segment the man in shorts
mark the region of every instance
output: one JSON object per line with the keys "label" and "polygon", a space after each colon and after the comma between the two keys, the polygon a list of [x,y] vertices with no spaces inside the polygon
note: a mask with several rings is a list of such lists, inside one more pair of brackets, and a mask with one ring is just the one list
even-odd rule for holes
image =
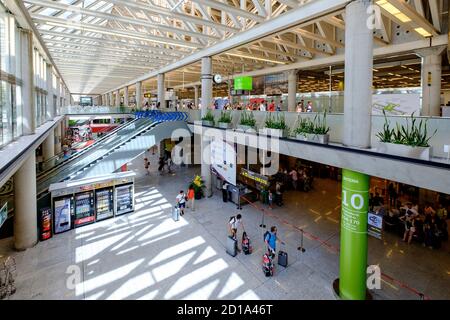
{"label": "man in shorts", "polygon": [[180,215],[183,216],[184,214],[184,210],[186,206],[186,196],[183,190],[182,189],[178,195],[177,195],[176,199],[178,208],[180,208]]}

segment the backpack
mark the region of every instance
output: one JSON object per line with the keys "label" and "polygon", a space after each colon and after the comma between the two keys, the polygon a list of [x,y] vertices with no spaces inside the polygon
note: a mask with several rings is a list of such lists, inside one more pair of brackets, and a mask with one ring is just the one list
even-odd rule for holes
{"label": "backpack", "polygon": [[236,217],[235,216],[231,216],[233,217],[230,217],[229,222],[229,224],[233,224],[233,226],[236,221]]}
{"label": "backpack", "polygon": [[268,240],[269,242],[272,236],[270,232],[268,231],[267,230],[264,234],[264,238],[263,241],[265,242],[268,235],[269,235],[269,238]]}

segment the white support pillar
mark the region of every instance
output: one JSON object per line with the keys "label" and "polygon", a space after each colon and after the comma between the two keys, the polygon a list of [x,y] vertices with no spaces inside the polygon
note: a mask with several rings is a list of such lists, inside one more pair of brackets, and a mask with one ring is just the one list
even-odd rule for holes
{"label": "white support pillar", "polygon": [[22,75],[21,77],[23,82],[22,85],[23,109],[23,134],[26,135],[34,134],[36,129],[35,108],[34,80],[33,63],[33,35],[31,31],[27,30],[21,30],[20,34],[21,44]]}
{"label": "white support pillar", "polygon": [[120,96],[120,90],[117,90],[116,92],[115,105],[116,107],[120,107],[120,99],[121,101]]}
{"label": "white support pillar", "polygon": [[442,54],[446,47],[439,47],[437,48],[430,48],[418,50],[417,53],[422,59],[422,73],[421,77],[422,95],[422,103],[421,116],[434,116],[439,117],[441,114],[441,87],[442,65]]}
{"label": "white support pillar", "polygon": [[55,139],[54,130],[50,130],[49,134],[45,140],[44,141],[42,147],[43,145],[43,160],[45,161],[50,159],[54,157],[55,153]]}
{"label": "white support pillar", "polygon": [[291,70],[289,71],[288,72],[288,103],[287,110],[290,112],[295,112],[296,110],[296,105],[297,85],[297,71],[295,70]]}
{"label": "white support pillar", "polygon": [[62,149],[62,142],[61,127],[61,123],[60,121],[56,127],[55,126],[54,132],[55,140],[54,151],[55,155],[61,153]]}
{"label": "white support pillar", "polygon": [[[201,116],[203,117],[207,112],[212,102],[212,77],[212,61],[211,57],[202,57],[201,82]],[[212,195],[212,185],[210,159],[206,164],[204,157],[208,158],[210,153],[210,142],[208,138],[202,133],[202,144],[201,146],[202,154],[201,175],[204,181],[206,192],[206,196],[209,197]]]}
{"label": "white support pillar", "polygon": [[111,106],[111,108],[114,104],[113,92],[109,92],[109,106]]}
{"label": "white support pillar", "polygon": [[196,85],[194,87],[194,104],[195,108],[198,108],[199,102],[199,87],[200,86]]}
{"label": "white support pillar", "polygon": [[36,165],[34,152],[32,152],[28,159],[24,162],[19,170],[15,173],[14,177],[15,193],[14,192],[15,202],[14,229],[14,245],[16,250],[25,250],[34,246],[38,242],[37,223],[37,210],[36,187]]}
{"label": "white support pillar", "polygon": [[136,99],[135,97],[136,103],[136,109],[138,109],[138,110],[142,108],[142,82],[140,81],[136,83]]}
{"label": "white support pillar", "polygon": [[61,103],[61,82],[59,77],[56,77],[56,108],[59,110],[61,110],[63,106]]}
{"label": "white support pillar", "polygon": [[124,91],[124,107],[128,107],[129,105],[129,87],[127,86],[125,86]]}
{"label": "white support pillar", "polygon": [[53,68],[51,64],[47,64],[46,72],[47,90],[47,110],[46,119],[48,120],[52,120],[55,118],[56,114],[56,107],[53,102],[54,102],[53,95],[53,74],[52,70]]}
{"label": "white support pillar", "polygon": [[209,57],[202,58],[201,81],[202,85],[201,86],[201,110],[202,118],[206,114],[207,110],[211,107],[213,99],[212,92],[212,88],[213,84],[212,79],[213,78],[212,73],[212,59]]}
{"label": "white support pillar", "polygon": [[367,21],[368,17],[367,10],[372,1],[367,0],[354,1],[347,5],[346,10],[346,17],[345,40],[346,44],[345,57],[345,79],[344,102],[344,145],[349,146],[363,148],[370,148],[371,144],[371,112],[372,108],[373,48],[373,30],[367,27]]}
{"label": "white support pillar", "polygon": [[158,97],[157,97],[160,108],[165,108],[166,105],[165,100],[165,75],[163,74],[158,74],[157,79],[157,93]]}

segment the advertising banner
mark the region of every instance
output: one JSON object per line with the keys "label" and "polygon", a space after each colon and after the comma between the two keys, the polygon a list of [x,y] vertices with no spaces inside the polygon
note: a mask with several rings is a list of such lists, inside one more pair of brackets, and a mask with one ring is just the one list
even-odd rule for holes
{"label": "advertising banner", "polygon": [[253,78],[248,76],[244,76],[242,77],[236,77],[234,80],[234,90],[242,90],[251,91],[253,88]]}
{"label": "advertising banner", "polygon": [[382,234],[383,216],[374,212],[369,212],[368,215],[368,234],[376,238],[381,240],[382,238]]}
{"label": "advertising banner", "polygon": [[364,300],[366,296],[367,243],[367,233],[369,201],[369,192],[370,176],[345,169],[343,169],[342,186],[342,207],[341,230],[340,272],[339,286],[340,296],[342,299],[353,300]]}
{"label": "advertising banner", "polygon": [[419,115],[421,106],[420,98],[420,94],[412,93],[404,93],[400,94],[377,94],[372,96],[372,106],[373,104],[372,113],[374,115],[383,115],[383,109],[387,116],[398,115],[404,115],[408,116],[412,114]]}
{"label": "advertising banner", "polygon": [[71,229],[71,199],[69,198],[65,198],[54,201],[54,205],[55,225],[54,224],[55,232],[56,233],[61,233]]}
{"label": "advertising banner", "polygon": [[234,147],[227,143],[221,140],[213,140],[211,143],[211,164],[214,169],[229,183],[236,186],[236,152]]}

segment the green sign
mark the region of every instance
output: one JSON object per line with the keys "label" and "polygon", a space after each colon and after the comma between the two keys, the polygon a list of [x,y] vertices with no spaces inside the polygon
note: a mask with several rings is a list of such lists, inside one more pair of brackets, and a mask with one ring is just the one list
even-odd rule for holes
{"label": "green sign", "polygon": [[2,226],[7,219],[8,215],[8,213],[7,202],[0,210],[0,227]]}
{"label": "green sign", "polygon": [[367,258],[367,235],[370,177],[364,174],[344,169],[343,168],[342,187],[342,203],[341,236],[340,267],[339,289],[340,297],[347,300],[363,300],[366,298]]}
{"label": "green sign", "polygon": [[248,76],[243,76],[245,77],[238,77],[234,79],[234,90],[247,90],[249,91],[253,89],[253,78]]}

